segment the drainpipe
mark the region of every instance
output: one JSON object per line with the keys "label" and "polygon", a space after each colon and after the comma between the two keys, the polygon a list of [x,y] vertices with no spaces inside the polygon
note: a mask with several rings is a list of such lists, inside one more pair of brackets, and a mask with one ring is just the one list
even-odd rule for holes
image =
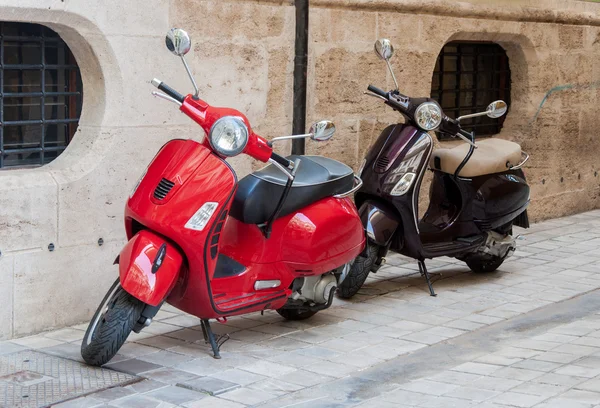
{"label": "drainpipe", "polygon": [[[303,134],[307,132],[305,130],[306,118],[307,80],[308,50],[308,36],[309,14],[309,0],[295,0],[296,16],[295,56],[294,67],[294,82],[293,105],[293,125],[292,134]],[[292,154],[300,155],[305,154],[305,139],[292,139]]]}

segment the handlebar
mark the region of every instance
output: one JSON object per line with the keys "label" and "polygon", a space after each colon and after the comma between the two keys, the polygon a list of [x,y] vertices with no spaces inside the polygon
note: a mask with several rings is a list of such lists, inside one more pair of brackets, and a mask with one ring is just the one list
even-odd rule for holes
{"label": "handlebar", "polygon": [[292,162],[284,157],[277,154],[278,153],[272,152],[271,157],[271,159],[285,167],[288,168],[291,166]]}
{"label": "handlebar", "polygon": [[369,91],[382,97],[387,99],[388,98],[388,94],[384,91],[372,85],[369,85],[368,88]]}
{"label": "handlebar", "polygon": [[185,96],[181,94],[163,82],[155,78],[151,81],[151,83],[170,97],[181,103],[183,103],[185,98]]}

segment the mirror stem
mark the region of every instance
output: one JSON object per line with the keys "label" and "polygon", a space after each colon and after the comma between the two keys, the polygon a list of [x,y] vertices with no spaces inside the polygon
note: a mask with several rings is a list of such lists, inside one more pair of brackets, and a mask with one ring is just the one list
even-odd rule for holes
{"label": "mirror stem", "polygon": [[456,120],[459,122],[462,120],[470,118],[478,117],[487,115],[488,113],[488,111],[484,112],[482,112],[471,114],[464,115],[457,118]]}
{"label": "mirror stem", "polygon": [[270,142],[274,142],[282,140],[297,139],[301,139],[309,137],[311,137],[313,136],[312,132],[307,134],[296,135],[277,137],[273,138]]}
{"label": "mirror stem", "polygon": [[186,60],[182,54],[181,56],[181,60],[182,60],[186,70],[195,90],[194,99],[197,99],[199,94],[199,90],[194,78],[188,65]]}
{"label": "mirror stem", "polygon": [[389,70],[391,74],[396,87],[396,90],[399,90],[399,86],[392,68],[391,65],[388,58],[387,60],[386,58],[386,62]]}

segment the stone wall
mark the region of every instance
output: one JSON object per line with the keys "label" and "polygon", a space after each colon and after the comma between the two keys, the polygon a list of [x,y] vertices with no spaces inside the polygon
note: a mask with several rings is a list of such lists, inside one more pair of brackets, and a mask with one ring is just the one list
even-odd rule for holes
{"label": "stone wall", "polygon": [[[500,137],[519,142],[532,157],[524,170],[532,187],[531,219],[540,220],[600,207],[600,139],[593,127],[600,86],[600,58],[600,7],[595,4],[576,2],[506,2],[510,6],[474,6],[467,2],[365,1],[317,1],[312,1],[310,57],[311,66],[309,112],[309,118],[330,117],[335,120],[340,130],[335,141],[322,149],[325,153],[357,165],[373,140],[385,126],[402,119],[380,102],[363,94],[369,82],[386,90],[394,87],[385,65],[373,54],[373,43],[376,38],[389,38],[397,51],[392,62],[402,93],[413,96],[429,96],[432,76],[438,54],[445,43],[456,40],[492,41],[502,45],[509,57],[512,80],[512,103]],[[426,204],[427,187],[421,197],[422,204]],[[574,87],[569,90],[556,89],[565,85]],[[484,19],[485,16],[497,16],[499,20]],[[310,151],[318,151],[322,146],[312,146]],[[552,21],[561,21],[568,24],[557,24]],[[542,107],[542,100],[550,92]],[[499,3],[489,1],[476,3]]]}
{"label": "stone wall", "polygon": [[[5,0],[0,7],[0,19],[43,23],[58,32],[72,49],[83,74],[84,98],[79,130],[69,148],[52,164],[36,169],[0,171],[0,339],[16,337],[87,320],[118,273],[111,263],[124,241],[122,214],[125,199],[146,165],[163,143],[174,137],[200,138],[202,131],[168,102],[151,98],[149,80],[156,76],[180,91],[192,90],[180,61],[164,49],[164,34],[172,25],[188,29],[195,44],[188,58],[203,97],[211,104],[230,106],[246,112],[256,131],[268,138],[288,134],[291,128],[294,44],[294,8],[291,0],[150,0],[89,2],[81,0]],[[513,82],[512,105],[500,137],[518,141],[533,156],[525,171],[532,185],[531,215],[538,220],[598,207],[600,186],[600,144],[593,125],[598,97],[599,65],[592,62],[600,57],[600,6],[572,0],[506,0],[498,7],[498,0],[461,2],[437,0],[311,0],[308,122],[324,118],[335,120],[339,133],[328,143],[307,142],[307,150],[337,158],[356,167],[372,140],[384,126],[400,119],[380,102],[362,95],[368,83],[391,89],[393,83],[383,63],[371,51],[377,37],[389,37],[397,48],[393,64],[403,92],[419,96],[428,96],[436,57],[445,42],[458,39],[493,40],[504,46],[510,58]],[[241,156],[232,161],[240,176],[261,165]],[[553,92],[540,110],[542,98],[560,85],[573,85],[573,89]],[[289,152],[289,145],[280,145],[280,152]],[[56,246],[53,252],[47,251],[50,242]]]}

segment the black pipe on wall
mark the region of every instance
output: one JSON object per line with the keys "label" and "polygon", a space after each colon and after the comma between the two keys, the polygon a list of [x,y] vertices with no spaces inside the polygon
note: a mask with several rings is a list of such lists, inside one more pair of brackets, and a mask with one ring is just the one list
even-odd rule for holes
{"label": "black pipe on wall", "polygon": [[[296,16],[295,55],[294,66],[294,81],[293,104],[293,125],[292,134],[302,134],[306,133],[305,129],[306,119],[307,79],[308,53],[308,37],[309,15],[309,0],[295,0]],[[292,154],[305,154],[305,139],[296,139],[292,141]]]}

